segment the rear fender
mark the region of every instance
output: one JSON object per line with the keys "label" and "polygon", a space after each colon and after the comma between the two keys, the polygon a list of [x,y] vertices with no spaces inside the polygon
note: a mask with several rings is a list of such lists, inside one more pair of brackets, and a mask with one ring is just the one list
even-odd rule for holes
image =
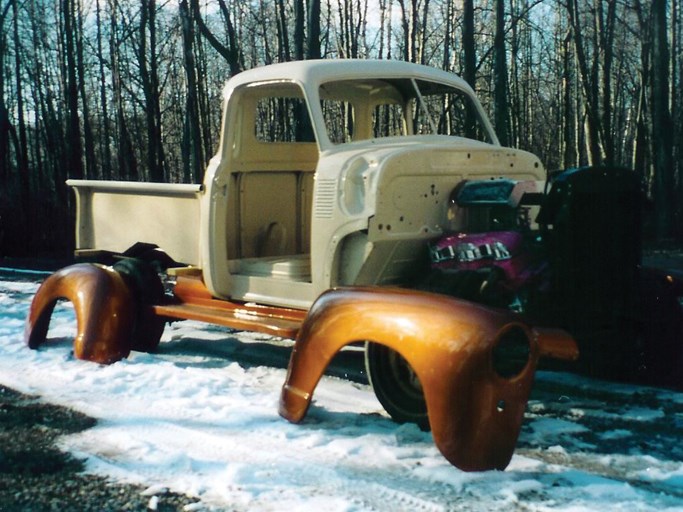
{"label": "rear fender", "polygon": [[58,300],[65,299],[73,303],[77,321],[77,332],[74,341],[74,355],[80,359],[106,364],[117,361],[129,355],[135,308],[132,295],[120,274],[109,267],[91,264],[76,264],[57,271],[46,279],[38,290],[32,302],[24,334],[25,343],[34,350],[45,342],[52,313]]}
{"label": "rear fender", "polygon": [[[291,422],[300,422],[307,412],[315,387],[333,356],[344,346],[357,341],[370,341],[384,345],[398,352],[408,361],[420,380],[426,400],[429,420],[435,443],[446,459],[460,469],[473,471],[505,468],[511,459],[519,433],[534,374],[541,351],[539,337],[544,338],[546,345],[553,334],[547,331],[541,336],[510,313],[439,295],[403,290],[353,288],[327,291],[314,303],[297,337],[280,400],[279,413]],[[511,329],[522,329],[529,342],[529,358],[523,369],[512,378],[503,378],[495,372],[492,361],[492,351],[501,337]],[[565,342],[575,343],[562,332],[557,334]]]}

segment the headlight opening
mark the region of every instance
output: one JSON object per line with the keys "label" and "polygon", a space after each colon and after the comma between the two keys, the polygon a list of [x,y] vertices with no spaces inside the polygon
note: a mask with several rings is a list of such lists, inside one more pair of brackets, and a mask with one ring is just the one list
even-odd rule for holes
{"label": "headlight opening", "polygon": [[528,364],[531,354],[530,340],[523,328],[519,326],[512,326],[501,333],[492,350],[492,365],[494,370],[497,375],[505,379],[511,379],[521,374]]}

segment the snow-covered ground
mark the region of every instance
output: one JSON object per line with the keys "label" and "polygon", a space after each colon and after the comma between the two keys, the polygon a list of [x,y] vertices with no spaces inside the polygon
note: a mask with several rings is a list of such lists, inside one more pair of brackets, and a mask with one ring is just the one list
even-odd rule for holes
{"label": "snow-covered ground", "polygon": [[655,511],[683,509],[683,394],[664,390],[608,383],[567,374],[539,372],[516,453],[505,472],[464,473],[447,463],[434,446],[430,435],[411,425],[396,425],[385,415],[370,388],[356,377],[362,373],[362,354],[349,352],[335,369],[338,375],[348,374],[353,380],[327,375],[318,386],[310,412],[302,425],[292,425],[277,415],[277,404],[292,342],[190,322],[180,322],[167,327],[158,354],[132,353],[128,359],[106,367],[77,360],[70,353],[76,323],[70,305],[58,306],[51,324],[48,343],[34,352],[22,343],[25,318],[33,294],[44,275],[0,271],[0,384],[41,397],[47,402],[68,406],[98,419],[97,427],[61,439],[61,447],[87,460],[87,470],[115,480],[143,484],[151,497],[163,488],[200,497],[196,510],[452,511],[547,511]]}

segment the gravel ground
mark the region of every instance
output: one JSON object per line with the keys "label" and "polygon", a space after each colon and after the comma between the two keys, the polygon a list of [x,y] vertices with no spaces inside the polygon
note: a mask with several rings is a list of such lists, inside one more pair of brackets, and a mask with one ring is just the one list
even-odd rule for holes
{"label": "gravel ground", "polygon": [[84,463],[57,448],[55,442],[59,436],[82,431],[95,425],[96,420],[66,408],[40,402],[38,398],[21,394],[11,389],[0,386],[0,511],[20,511],[24,512],[63,511],[97,512],[106,511],[166,511],[201,510],[196,505],[197,499],[168,492],[148,493],[142,486],[114,484],[102,477],[83,474]]}

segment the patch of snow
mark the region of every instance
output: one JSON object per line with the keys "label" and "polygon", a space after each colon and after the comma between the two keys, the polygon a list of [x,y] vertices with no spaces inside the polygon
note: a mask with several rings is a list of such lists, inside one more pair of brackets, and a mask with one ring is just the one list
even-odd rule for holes
{"label": "patch of snow", "polygon": [[277,406],[292,342],[188,321],[167,326],[158,354],[132,353],[128,359],[106,366],[76,360],[71,353],[76,320],[69,304],[57,306],[50,327],[48,342],[38,350],[29,350],[23,343],[24,322],[39,276],[0,271],[0,384],[41,397],[45,401],[70,407],[99,420],[94,428],[61,438],[61,446],[87,461],[87,470],[119,481],[143,484],[152,511],[156,505],[155,496],[167,489],[202,499],[192,510],[216,510],[437,511],[683,511],[683,452],[679,435],[683,410],[680,392],[609,383],[563,373],[540,372],[516,452],[506,471],[466,473],[448,464],[435,447],[431,436],[412,425],[397,425],[388,418],[368,385],[332,376],[323,376],[307,418],[299,425],[290,424],[278,415]]}

